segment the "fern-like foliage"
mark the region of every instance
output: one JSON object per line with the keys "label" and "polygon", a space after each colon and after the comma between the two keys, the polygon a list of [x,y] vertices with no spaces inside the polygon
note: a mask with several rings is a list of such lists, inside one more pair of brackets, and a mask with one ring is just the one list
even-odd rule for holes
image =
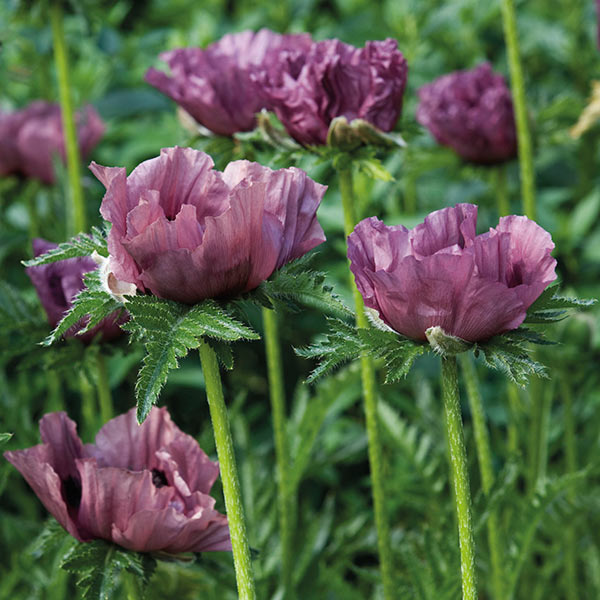
{"label": "fern-like foliage", "polygon": [[[242,339],[258,339],[258,335],[253,330],[236,319],[214,301],[208,300],[192,306],[185,305],[151,296],[134,296],[126,303],[131,320],[122,327],[132,334],[133,338],[143,341],[146,351],[136,385],[137,408],[137,418],[140,423],[144,421],[167,379],[170,370],[177,368],[179,359],[187,355],[188,351],[198,347],[202,338],[206,336],[220,342],[229,342]],[[223,344],[218,344],[220,360],[227,366],[232,364],[232,357],[223,348]]]}
{"label": "fern-like foliage", "polygon": [[524,322],[530,324],[539,324],[556,322],[566,318],[568,309],[586,308],[596,304],[596,299],[588,299],[584,300],[576,298],[562,296],[558,294],[558,284],[547,288],[529,308]]}
{"label": "fern-like foliage", "polygon": [[126,572],[132,573],[143,586],[147,584],[156,566],[156,562],[150,555],[131,552],[101,540],[96,540],[88,543],[79,543],[73,546],[64,556],[61,563],[62,568],[76,575],[76,582],[83,600],[109,600],[115,597],[114,593],[119,583],[119,574]]}
{"label": "fern-like foliage", "polygon": [[382,359],[386,366],[387,374],[386,382],[393,382],[405,377],[416,357],[427,350],[428,345],[411,340],[392,331],[386,331],[375,328],[358,328],[338,319],[329,319],[330,329],[323,339],[306,348],[299,348],[295,350],[298,355],[306,358],[319,360],[318,366],[312,371],[307,380],[309,383],[322,376],[344,363],[355,359],[363,355],[370,356],[375,359]]}
{"label": "fern-like foliage", "polygon": [[103,256],[108,256],[106,236],[104,232],[96,227],[92,227],[91,234],[80,234],[65,242],[60,243],[57,248],[52,249],[45,253],[31,260],[23,261],[23,264],[28,267],[33,266],[39,266],[71,258],[88,256],[92,255],[94,251]]}
{"label": "fern-like foliage", "polygon": [[77,334],[82,334],[88,331],[114,312],[123,308],[122,304],[103,289],[98,269],[84,275],[85,286],[73,300],[73,304],[70,310],[62,319],[48,337],[44,340],[43,344],[48,346],[59,340],[67,331],[85,319],[85,325]]}
{"label": "fern-like foliage", "polygon": [[340,316],[350,316],[352,312],[333,291],[331,287],[325,284],[325,274],[314,270],[312,266],[316,253],[311,253],[285,265],[247,296],[248,299],[269,308],[274,308],[297,312],[303,307],[314,308],[328,314]]}

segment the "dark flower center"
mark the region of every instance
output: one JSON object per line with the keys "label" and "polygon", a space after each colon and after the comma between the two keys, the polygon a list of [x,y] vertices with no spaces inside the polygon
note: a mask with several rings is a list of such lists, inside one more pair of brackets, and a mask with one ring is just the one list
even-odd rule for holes
{"label": "dark flower center", "polygon": [[75,509],[78,509],[81,501],[82,491],[81,482],[70,475],[68,478],[62,481],[62,490],[63,496],[68,506]]}
{"label": "dark flower center", "polygon": [[152,469],[152,481],[154,485],[159,488],[169,485],[165,475],[164,471],[154,468],[156,469]]}

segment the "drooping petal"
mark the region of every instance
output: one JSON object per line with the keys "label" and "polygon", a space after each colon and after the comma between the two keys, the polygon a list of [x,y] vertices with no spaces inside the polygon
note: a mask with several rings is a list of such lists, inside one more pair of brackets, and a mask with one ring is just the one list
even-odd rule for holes
{"label": "drooping petal", "polygon": [[81,541],[88,541],[89,539],[79,528],[76,522],[76,517],[70,513],[74,507],[69,508],[63,493],[64,489],[60,478],[52,465],[54,454],[47,444],[42,444],[24,450],[4,452],[4,457],[17,468],[45,507],[72,536]]}

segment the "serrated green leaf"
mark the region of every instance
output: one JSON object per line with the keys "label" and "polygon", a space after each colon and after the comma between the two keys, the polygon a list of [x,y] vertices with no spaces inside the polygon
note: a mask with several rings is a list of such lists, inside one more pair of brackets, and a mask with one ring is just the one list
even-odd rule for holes
{"label": "serrated green leaf", "polygon": [[310,268],[315,256],[315,252],[304,256],[285,265],[277,271],[266,281],[262,283],[256,291],[249,294],[248,298],[263,306],[271,307],[275,306],[285,308],[293,312],[299,311],[302,306],[306,307],[315,308],[325,313],[340,316],[348,316],[352,313],[332,290],[332,288],[324,283],[325,275]]}
{"label": "serrated green leaf", "polygon": [[312,371],[307,379],[309,383],[322,376],[336,367],[344,363],[359,357],[362,350],[362,342],[354,327],[341,320],[328,318],[330,329],[324,339],[306,348],[295,348],[296,354],[304,358],[316,359],[320,361],[319,365]]}
{"label": "serrated green leaf", "polygon": [[12,438],[13,434],[14,433],[0,433],[0,445],[2,445],[9,441]]}
{"label": "serrated green leaf", "polygon": [[596,299],[590,299],[582,300],[577,298],[561,296],[558,293],[558,284],[545,289],[533,304],[529,307],[524,323],[534,324],[535,323],[546,323],[560,321],[566,317],[568,309],[586,308],[596,304]]}
{"label": "serrated green leaf", "polygon": [[[178,359],[187,355],[188,350],[198,348],[201,338],[206,336],[215,340],[227,342],[242,339],[258,339],[259,335],[249,327],[236,319],[214,301],[208,300],[192,306],[185,305],[151,296],[135,296],[128,301],[127,308],[131,318],[124,328],[144,343],[146,351],[136,384],[137,416],[139,423],[143,422],[154,404],[167,380],[169,371],[178,367]],[[223,351],[220,358],[231,365],[233,360],[226,358]]]}
{"label": "serrated green leaf", "polygon": [[217,356],[220,364],[227,370],[232,370],[234,366],[234,357],[233,352],[231,347],[228,343],[210,339],[209,344]]}
{"label": "serrated green leaf", "polygon": [[60,243],[57,248],[54,248],[43,254],[33,259],[25,261],[22,264],[27,267],[43,265],[71,258],[89,256],[96,252],[102,256],[108,256],[107,242],[103,231],[96,227],[92,227],[91,234],[80,234],[68,241]]}
{"label": "serrated green leaf", "polygon": [[116,311],[123,309],[123,305],[107,292],[103,290],[98,270],[94,270],[84,276],[85,287],[74,297],[72,306],[48,337],[43,341],[43,345],[50,346],[61,338],[68,330],[77,325],[85,318],[85,323],[77,335],[85,333],[97,325],[104,319]]}
{"label": "serrated green leaf", "polygon": [[53,518],[50,518],[45,524],[40,534],[36,537],[28,548],[28,551],[36,558],[48,552],[54,552],[58,546],[62,544],[65,540],[70,537],[63,527]]}

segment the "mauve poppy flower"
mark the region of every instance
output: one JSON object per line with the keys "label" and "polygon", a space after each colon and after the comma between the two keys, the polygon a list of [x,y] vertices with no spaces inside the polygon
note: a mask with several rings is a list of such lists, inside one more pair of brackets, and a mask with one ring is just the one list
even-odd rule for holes
{"label": "mauve poppy flower", "polygon": [[407,64],[395,40],[369,41],[364,48],[359,49],[335,39],[314,42],[309,52],[299,56],[286,57],[263,75],[263,87],[273,109],[291,136],[303,145],[322,145],[326,143],[329,126],[335,117],[345,117],[349,123],[356,119],[363,119],[382,131],[387,132],[392,130],[401,112],[403,95],[407,77]]}
{"label": "mauve poppy flower", "polygon": [[215,500],[208,494],[218,475],[218,465],[207,457],[194,438],[180,431],[172,421],[166,409],[154,407],[142,425],[138,425],[134,409],[109,421],[99,430],[94,444],[83,445],[77,434],[76,425],[63,411],[44,415],[40,423],[42,444],[24,450],[4,452],[4,456],[19,470],[46,508],[69,533],[80,541],[104,539],[134,551],[179,553],[231,549],[227,519],[214,509]]}
{"label": "mauve poppy flower", "polygon": [[[71,307],[73,299],[84,287],[83,275],[98,268],[97,263],[90,257],[76,257],[39,266],[27,267],[26,271],[35,288],[46,313],[50,324],[54,328]],[[89,342],[101,331],[103,341],[109,341],[118,337],[123,333],[118,324],[127,319],[116,314],[105,319],[89,331],[77,337],[84,342]],[[58,246],[56,244],[37,238],[32,241],[35,256],[39,256]],[[85,325],[81,324],[70,329],[65,335],[73,338]]]}
{"label": "mauve poppy flower", "polygon": [[252,130],[255,126],[255,114],[267,106],[261,88],[254,76],[258,70],[271,70],[282,55],[307,51],[312,42],[308,34],[278,34],[264,28],[257,32],[247,31],[228,35],[204,49],[196,48],[184,48],[162,53],[159,57],[169,65],[171,76],[152,68],[148,70],[145,77],[146,81],[171,98],[187,111],[197,122],[219,135],[229,136],[234,133]]}
{"label": "mauve poppy flower", "polygon": [[361,221],[348,239],[348,254],[357,285],[367,307],[375,310],[386,324],[398,333],[413,339],[425,340],[425,330],[438,325],[448,334],[473,342],[484,340],[503,332],[517,328],[524,321],[527,309],[555,278],[556,260],[550,255],[554,246],[550,234],[534,222],[523,216],[502,217],[497,227],[482,235],[476,235],[477,206],[469,204],[461,204],[430,213],[423,223],[410,230],[400,225],[389,227],[374,217]]}
{"label": "mauve poppy flower", "polygon": [[[0,113],[0,176],[14,173],[38,179],[51,185],[55,179],[53,164],[54,155],[58,155],[64,163],[66,155],[60,105],[36,100],[24,109],[11,113]],[[80,151],[83,156],[87,156],[102,137],[104,126],[96,110],[92,106],[87,106],[75,116]]]}
{"label": "mauve poppy flower", "polygon": [[135,284],[142,291],[149,290],[159,297],[191,304],[207,298],[230,297],[253,289],[284,264],[301,256],[325,240],[316,212],[326,187],[313,181],[301,170],[294,167],[275,171],[248,161],[236,161],[229,164],[223,173],[213,170],[213,162],[209,155],[193,149],[176,147],[161,150],[160,156],[142,163],[127,177],[125,168],[105,167],[92,163],[90,168],[107,189],[101,208],[102,216],[113,224],[107,241],[110,254],[110,270],[118,280]]}
{"label": "mauve poppy flower", "polygon": [[517,153],[517,139],[511,94],[502,76],[494,73],[488,63],[484,63],[471,70],[458,71],[445,75],[422,87],[418,91],[420,101],[417,111],[417,120],[426,127],[440,144],[451,147],[457,154],[467,161],[482,164],[495,164],[504,162],[515,157]]}

